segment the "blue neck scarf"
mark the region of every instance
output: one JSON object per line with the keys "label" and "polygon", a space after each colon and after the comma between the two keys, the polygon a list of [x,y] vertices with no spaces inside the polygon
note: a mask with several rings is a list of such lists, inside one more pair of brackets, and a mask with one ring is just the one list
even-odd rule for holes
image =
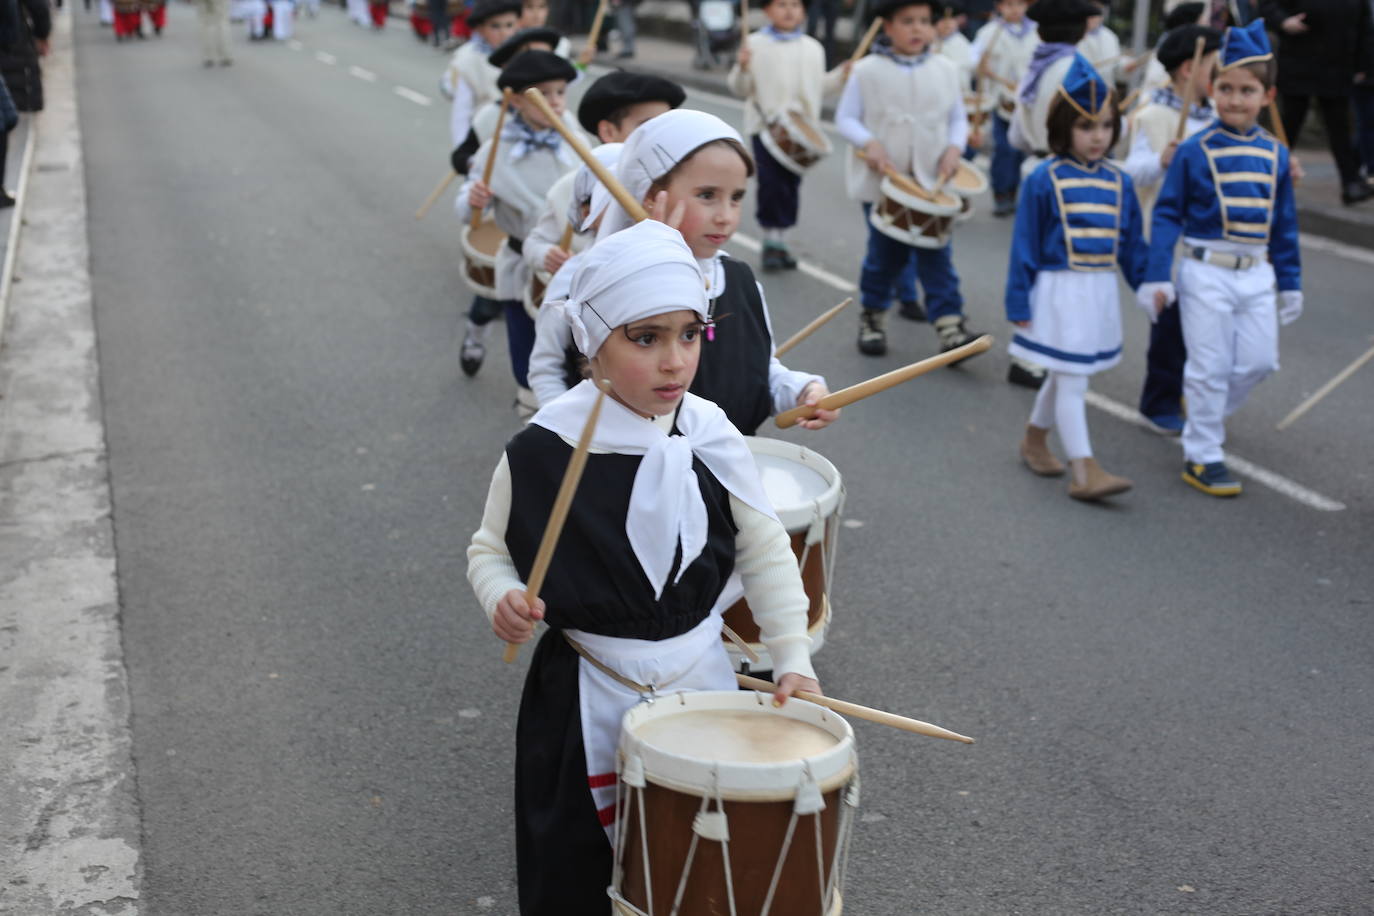
{"label": "blue neck scarf", "polygon": [[1023,87],[1019,95],[1019,100],[1028,104],[1035,99],[1039,81],[1045,70],[1055,62],[1065,57],[1072,56],[1076,50],[1075,45],[1055,42],[1044,42],[1036,47],[1027,69]]}

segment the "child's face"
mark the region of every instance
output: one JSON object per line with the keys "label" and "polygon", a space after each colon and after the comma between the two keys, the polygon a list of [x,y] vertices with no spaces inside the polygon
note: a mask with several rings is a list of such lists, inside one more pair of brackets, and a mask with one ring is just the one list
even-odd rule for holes
{"label": "child's face", "polygon": [[513,13],[504,13],[499,15],[491,17],[474,29],[492,48],[498,47],[518,29],[519,17]]}
{"label": "child's face", "polygon": [[1102,117],[1092,121],[1081,117],[1075,122],[1072,130],[1071,149],[1076,157],[1087,162],[1094,162],[1104,157],[1110,147],[1113,131],[1114,110],[1107,112],[1111,117]]}
{"label": "child's face", "polygon": [[669,111],[670,107],[665,101],[645,101],[629,106],[618,125],[609,120],[603,120],[598,123],[598,136],[603,143],[614,142],[624,142],[636,128],[651,119]]}
{"label": "child's face", "polygon": [[995,6],[998,16],[1006,22],[1013,25],[1021,23],[1024,19],[1028,8],[1028,0],[999,0]]}
{"label": "child's face", "polygon": [[681,309],[633,322],[614,329],[591,360],[595,378],[606,378],[610,383],[612,397],[630,410],[647,417],[664,415],[676,410],[693,379],[699,362],[702,322],[695,311]]}
{"label": "child's face", "polygon": [[549,14],[549,5],[547,0],[524,0],[519,21],[519,28],[535,28],[542,27],[546,24]]}
{"label": "child's face", "polygon": [[[523,95],[523,90],[512,94],[512,105],[518,111],[525,122],[537,129],[548,129],[554,126],[535,105]],[[537,88],[544,96],[552,110],[561,118],[565,110],[567,83],[563,80],[549,80],[537,84],[532,88]]]}
{"label": "child's face", "polygon": [[946,40],[957,31],[959,24],[958,18],[953,16],[943,16],[935,25],[935,29],[937,34],[941,40]]}
{"label": "child's face", "polygon": [[773,27],[779,31],[789,32],[794,30],[800,26],[805,17],[805,7],[800,0],[773,0],[764,10],[765,15]]}
{"label": "child's face", "polygon": [[1258,78],[1243,66],[1218,74],[1212,83],[1212,96],[1219,117],[1224,124],[1236,130],[1246,131],[1256,123],[1261,111],[1274,98],[1274,88],[1266,89]]}
{"label": "child's face", "polygon": [[1086,22],[1086,30],[1085,34],[1092,32],[1102,25],[1103,20],[1103,16],[1101,14],[1089,16]]}
{"label": "child's face", "polygon": [[890,40],[895,53],[906,56],[911,56],[921,53],[933,41],[935,33],[931,19],[930,6],[905,6],[897,10],[890,19],[884,21],[883,30]]}
{"label": "child's face", "polygon": [[685,240],[697,259],[711,258],[730,238],[738,226],[742,213],[742,202],[747,190],[747,169],[738,152],[724,145],[713,144],[698,151],[677,170],[667,187],[669,214],[682,201],[685,206],[683,221],[679,228]]}

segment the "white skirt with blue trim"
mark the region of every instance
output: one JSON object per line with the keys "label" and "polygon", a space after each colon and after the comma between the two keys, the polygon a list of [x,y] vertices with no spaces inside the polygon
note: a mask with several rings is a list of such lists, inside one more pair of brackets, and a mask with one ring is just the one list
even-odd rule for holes
{"label": "white skirt with blue trim", "polygon": [[1032,319],[1028,328],[1015,328],[1009,351],[1011,355],[1065,374],[1089,375],[1115,366],[1121,359],[1122,337],[1118,273],[1114,271],[1087,271],[1057,270],[1038,273],[1030,294]]}

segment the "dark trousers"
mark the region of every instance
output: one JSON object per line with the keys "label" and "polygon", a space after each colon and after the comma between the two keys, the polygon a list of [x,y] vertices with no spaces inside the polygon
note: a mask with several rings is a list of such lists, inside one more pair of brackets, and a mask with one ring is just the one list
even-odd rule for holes
{"label": "dark trousers", "polygon": [[506,333],[509,353],[513,375],[521,387],[529,388],[528,376],[529,360],[535,338],[535,325],[520,300],[505,300],[500,303],[504,309],[506,322]]}
{"label": "dark trousers", "polygon": [[448,15],[448,7],[447,0],[428,0],[428,10],[432,28],[432,38],[435,45],[441,45],[450,38],[450,25]]}
{"label": "dark trousers", "polygon": [[[1358,159],[1364,170],[1366,177],[1374,177],[1374,85],[1368,81],[1354,87],[1352,96],[1356,118],[1356,127],[1355,146]],[[1374,80],[1374,74],[1370,74],[1370,78]]]}
{"label": "dark trousers", "polygon": [[925,307],[930,322],[946,315],[962,314],[963,301],[959,289],[959,279],[953,266],[951,244],[937,249],[913,247],[880,232],[866,221],[872,205],[866,202],[863,206],[868,233],[867,251],[862,263],[860,281],[861,303],[865,309],[890,309],[894,287],[898,289],[902,299],[906,301],[905,278],[912,269],[925,292]]}
{"label": "dark trousers", "polygon": [[807,22],[807,34],[813,37],[817,37],[817,26],[824,20],[824,37],[821,41],[825,51],[827,66],[831,65],[835,58],[835,29],[838,13],[838,0],[812,0],[808,3]]}
{"label": "dark trousers", "polygon": [[468,318],[476,325],[485,325],[501,315],[503,308],[503,303],[499,300],[492,299],[482,296],[474,296],[473,300],[468,312]]}
{"label": "dark trousers", "polygon": [[993,113],[992,117],[994,146],[990,166],[990,182],[995,193],[1014,195],[1019,187],[1021,168],[1025,158],[1025,154],[1011,145],[1009,139],[1009,122]]}
{"label": "dark trousers", "polygon": [[766,229],[785,229],[797,224],[801,176],[780,165],[761,142],[758,135],[753,135],[751,139],[757,170],[757,192],[756,219],[760,226]]}
{"label": "dark trousers", "polygon": [[1140,412],[1148,417],[1165,416],[1177,416],[1182,415],[1183,376],[1186,354],[1178,304],[1174,302],[1161,311],[1151,329],[1150,345],[1147,354],[1147,372],[1140,399]]}
{"label": "dark trousers", "polygon": [[[1328,135],[1329,145],[1343,185],[1358,180],[1359,168],[1351,137],[1349,120],[1350,98],[1343,97],[1315,97]],[[1281,115],[1290,144],[1293,148],[1298,145],[1301,131],[1312,97],[1284,95],[1281,100]]]}

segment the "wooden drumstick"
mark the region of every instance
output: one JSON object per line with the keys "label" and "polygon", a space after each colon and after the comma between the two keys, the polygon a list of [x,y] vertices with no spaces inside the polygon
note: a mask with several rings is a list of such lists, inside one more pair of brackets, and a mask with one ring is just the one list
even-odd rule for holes
{"label": "wooden drumstick", "polygon": [[[883,175],[891,179],[904,189],[926,200],[933,201],[937,200],[936,195],[926,190],[914,181],[911,177],[903,175],[890,165],[883,168]],[[861,150],[856,149],[853,155],[865,162],[870,161]]]}
{"label": "wooden drumstick", "polygon": [[1195,49],[1192,59],[1192,67],[1185,85],[1185,90],[1182,101],[1182,107],[1174,139],[1178,142],[1184,138],[1188,116],[1195,99],[1196,83],[1200,69],[1206,41],[1204,37],[1197,37],[1195,45]]}
{"label": "wooden drumstick", "polygon": [[813,417],[818,410],[833,410],[841,408],[937,369],[985,351],[991,347],[993,340],[992,335],[983,335],[969,343],[954,349],[892,371],[823,397],[816,405],[805,405],[793,408],[777,415],[774,420],[778,428],[786,429],[805,419]]}
{"label": "wooden drumstick", "polygon": [[1286,129],[1282,120],[1275,100],[1271,99],[1268,103],[1268,110],[1274,134],[1282,145],[1291,149],[1286,133]]}
{"label": "wooden drumstick", "polygon": [[748,0],[740,0],[740,47],[743,48],[747,41],[749,34],[748,14],[749,12]]}
{"label": "wooden drumstick", "polygon": [[610,0],[600,0],[595,13],[588,38],[588,42],[579,56],[579,63],[585,68],[596,55],[596,49]]}
{"label": "wooden drumstick", "polygon": [[1298,419],[1339,385],[1345,381],[1367,362],[1374,358],[1374,347],[1359,357],[1324,385],[1316,392],[1292,411],[1277,424],[1276,429],[1282,430]]}
{"label": "wooden drumstick", "polygon": [[854,300],[850,297],[833,307],[814,319],[775,350],[774,356],[779,357],[794,347],[816,330],[829,321]]}
{"label": "wooden drumstick", "polygon": [[[603,380],[598,385],[599,392],[586,421],[577,445],[570,458],[548,519],[525,589],[525,600],[531,607],[538,597],[584,468],[604,399],[610,387],[609,382]],[[507,642],[502,660],[510,664],[516,659],[520,643]]]}
{"label": "wooden drumstick", "polygon": [[[910,732],[970,744],[976,743],[974,739],[929,723],[873,708],[804,691],[799,691],[793,694],[795,698],[816,704],[841,714]],[[776,692],[778,686],[767,681],[742,674],[736,674],[737,681],[741,687],[771,694]]]}
{"label": "wooden drumstick", "polygon": [[558,247],[565,252],[570,252],[574,233],[574,228],[573,224],[570,220],[566,225],[558,243]]}
{"label": "wooden drumstick", "polygon": [[[511,100],[511,89],[503,89],[502,100],[497,121],[484,167],[481,180],[484,185],[489,187],[494,168],[495,161],[505,118]],[[470,218],[470,226],[472,230],[477,230],[482,218],[482,210],[474,208]]]}
{"label": "wooden drumstick", "polygon": [[1129,111],[1132,105],[1141,92],[1141,87],[1137,87],[1128,94],[1118,107],[1118,115],[1122,116]]}
{"label": "wooden drumstick", "polygon": [[425,200],[415,214],[415,219],[419,220],[423,219],[427,212],[457,176],[456,172],[450,169],[448,173]]}
{"label": "wooden drumstick", "polygon": [[752,664],[760,664],[761,660],[756,651],[746,642],[729,626],[722,622],[722,634],[738,648]]}
{"label": "wooden drumstick", "polygon": [[[866,55],[879,30],[881,29],[883,21],[882,17],[875,17],[862,37],[847,62],[847,66],[852,70],[853,65]],[[841,81],[841,88],[847,83],[849,73],[845,73]]]}
{"label": "wooden drumstick", "polygon": [[598,179],[632,218],[637,222],[648,218],[648,214],[640,202],[634,199],[619,181],[591,152],[581,138],[568,128],[562,119],[555,114],[540,90],[536,87],[530,87],[524,93],[573,149]]}
{"label": "wooden drumstick", "polygon": [[987,86],[990,75],[987,70],[986,63],[988,57],[996,46],[1003,30],[999,27],[994,30],[992,37],[980,58],[976,70],[979,77],[976,97],[976,107],[975,116],[977,119],[976,124],[979,128],[984,122],[982,109],[987,95]]}

